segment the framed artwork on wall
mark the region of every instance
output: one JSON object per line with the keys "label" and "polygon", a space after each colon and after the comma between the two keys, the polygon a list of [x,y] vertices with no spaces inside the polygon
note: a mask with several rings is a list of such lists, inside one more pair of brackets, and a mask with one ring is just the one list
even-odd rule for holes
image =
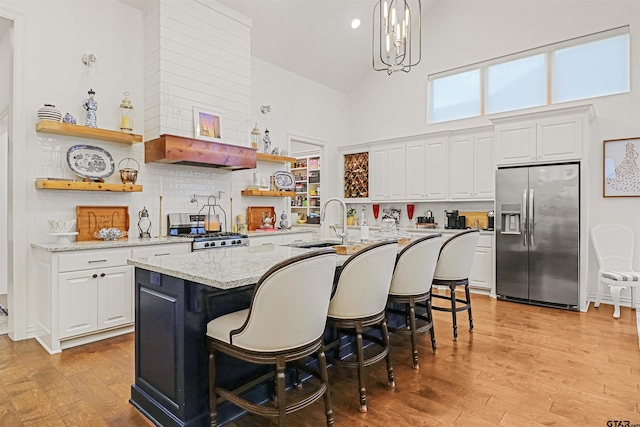
{"label": "framed artwork on wall", "polygon": [[609,140],[603,140],[603,197],[640,197],[640,137],[632,138]]}
{"label": "framed artwork on wall", "polygon": [[222,142],[222,113],[210,111],[195,106],[193,107],[194,117],[194,134],[195,138],[204,140]]}

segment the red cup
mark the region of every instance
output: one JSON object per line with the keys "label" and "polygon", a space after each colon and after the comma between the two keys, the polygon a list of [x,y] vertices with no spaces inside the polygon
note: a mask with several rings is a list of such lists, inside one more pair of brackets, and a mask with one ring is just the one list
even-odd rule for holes
{"label": "red cup", "polygon": [[414,213],[415,205],[413,204],[407,204],[407,212],[409,220],[412,220]]}
{"label": "red cup", "polygon": [[373,204],[373,214],[375,219],[377,219],[379,215],[380,204]]}

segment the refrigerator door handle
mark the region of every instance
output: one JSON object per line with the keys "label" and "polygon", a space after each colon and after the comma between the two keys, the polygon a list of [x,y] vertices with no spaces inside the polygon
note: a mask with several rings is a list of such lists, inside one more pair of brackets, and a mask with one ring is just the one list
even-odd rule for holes
{"label": "refrigerator door handle", "polygon": [[521,232],[523,236],[523,246],[527,247],[527,231],[526,233],[527,227],[526,219],[527,215],[526,216],[527,209],[527,189],[523,189],[522,197],[521,220]]}
{"label": "refrigerator door handle", "polygon": [[529,224],[528,228],[529,234],[529,244],[532,248],[534,245],[534,189],[529,189],[529,211],[528,218]]}

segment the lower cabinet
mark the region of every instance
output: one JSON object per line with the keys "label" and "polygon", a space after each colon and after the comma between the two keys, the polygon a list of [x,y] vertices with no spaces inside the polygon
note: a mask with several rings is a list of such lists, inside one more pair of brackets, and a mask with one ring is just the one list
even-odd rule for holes
{"label": "lower cabinet", "polygon": [[495,294],[494,285],[495,281],[493,255],[493,236],[481,235],[476,250],[469,279],[470,287],[479,291],[479,292],[493,295]]}
{"label": "lower cabinet", "polygon": [[157,256],[191,252],[191,245],[188,241],[179,243],[105,249],[94,249],[54,252],[40,249],[35,250],[37,266],[35,277],[37,292],[36,340],[51,353],[58,353],[63,349],[134,331],[134,292],[133,269],[126,261],[131,258]]}

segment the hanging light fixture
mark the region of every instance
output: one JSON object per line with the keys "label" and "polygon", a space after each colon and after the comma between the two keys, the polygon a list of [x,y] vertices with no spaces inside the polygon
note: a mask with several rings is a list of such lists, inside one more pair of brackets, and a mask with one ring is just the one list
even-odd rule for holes
{"label": "hanging light fixture", "polygon": [[373,39],[372,58],[374,71],[386,71],[389,75],[397,71],[409,72],[411,68],[419,63],[421,59],[421,0],[378,0],[374,7],[373,18]]}

